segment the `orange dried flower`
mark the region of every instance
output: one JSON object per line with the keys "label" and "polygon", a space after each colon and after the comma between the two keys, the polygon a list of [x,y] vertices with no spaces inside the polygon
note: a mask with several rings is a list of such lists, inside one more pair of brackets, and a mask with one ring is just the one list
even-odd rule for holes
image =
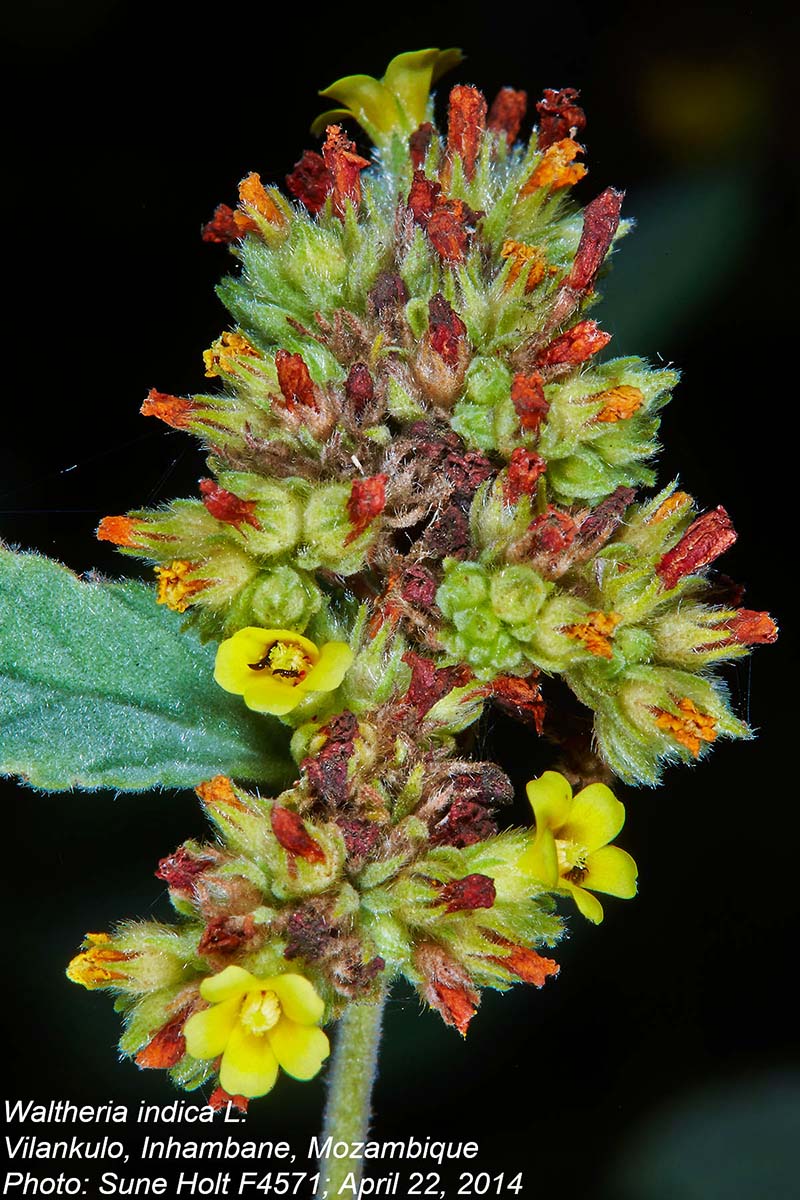
{"label": "orange dried flower", "polygon": [[778,630],[776,623],[767,612],[744,609],[739,609],[735,616],[724,622],[720,627],[729,630],[732,640],[744,645],[771,644],[777,640]]}
{"label": "orange dried flower", "polygon": [[544,985],[548,977],[557,975],[560,969],[559,964],[553,960],[544,957],[532,950],[506,942],[501,943],[509,948],[509,954],[502,956],[492,957],[491,961],[495,962],[517,976],[525,982],[540,988]]}
{"label": "orange dried flower", "polygon": [[652,516],[648,519],[648,523],[655,523],[664,519],[671,513],[681,506],[687,501],[691,499],[687,492],[676,491],[663,502]]}
{"label": "orange dried flower", "polygon": [[141,540],[141,522],[127,516],[107,516],[102,519],[95,534],[99,541],[107,541],[120,547],[133,548],[140,547],[144,544]]}
{"label": "orange dried flower", "polygon": [[175,560],[170,563],[155,568],[157,579],[157,603],[166,605],[171,610],[182,614],[190,605],[195,595],[208,585],[206,580],[190,580],[185,577],[196,568],[197,564],[184,560]]}
{"label": "orange dried flower", "polygon": [[510,456],[506,477],[503,484],[503,499],[505,504],[516,504],[523,495],[531,496],[538,486],[538,482],[547,470],[547,463],[541,456],[522,447],[516,447]]}
{"label": "orange dried flower", "polygon": [[547,270],[547,261],[542,250],[508,238],[502,245],[501,254],[502,258],[512,258],[512,263],[503,286],[504,292],[510,289],[516,281],[524,268],[529,265],[529,270],[525,285],[525,294],[529,294],[543,279]]}
{"label": "orange dried flower", "polygon": [[520,191],[520,198],[527,196],[541,188],[547,187],[551,191],[573,185],[586,175],[587,169],[583,164],[575,163],[575,159],[583,150],[579,143],[570,138],[566,138],[551,145],[546,149],[543,157]]}
{"label": "orange dried flower", "polygon": [[247,806],[240,801],[236,795],[232,782],[227,776],[220,774],[198,785],[195,789],[196,794],[203,804],[210,807],[218,806],[229,807],[243,811],[247,811]]}
{"label": "orange dried flower", "polygon": [[209,378],[217,377],[221,371],[230,372],[236,369],[235,356],[259,357],[259,353],[246,337],[236,331],[225,331],[219,339],[207,350],[203,354],[203,360],[206,368],[205,375]]}
{"label": "orange dried flower", "polygon": [[696,759],[699,755],[702,742],[711,743],[717,738],[717,728],[715,720],[707,714],[701,712],[689,698],[683,697],[676,702],[681,714],[675,714],[659,708],[654,709],[655,722],[658,727],[668,733],[678,742],[686,747]]}
{"label": "orange dried flower", "polygon": [[563,627],[563,632],[569,637],[582,642],[590,653],[596,656],[610,659],[613,654],[613,650],[610,639],[615,628],[622,618],[616,613],[605,613],[601,611],[593,611],[588,614],[586,622]]}
{"label": "orange dried flower", "polygon": [[269,223],[276,226],[282,226],[287,223],[286,218],[262,184],[259,174],[251,173],[239,183],[239,196],[241,205],[248,205],[253,209]]}
{"label": "orange dried flower", "polygon": [[190,425],[195,406],[191,400],[159,392],[155,389],[151,389],[143,402],[140,411],[142,415],[156,417],[171,427],[177,429],[186,429]]}
{"label": "orange dried flower", "polygon": [[466,256],[469,243],[469,235],[478,217],[461,199],[446,199],[441,196],[437,196],[433,211],[427,220],[426,231],[432,246],[444,261],[457,263],[463,261]]}
{"label": "orange dried flower", "polygon": [[441,187],[438,182],[428,179],[422,170],[415,170],[407,203],[416,224],[426,229],[438,198],[441,192]]}
{"label": "orange dried flower", "polygon": [[644,401],[644,396],[641,390],[635,387],[627,385],[620,385],[592,397],[593,402],[604,401],[603,407],[594,419],[598,422],[613,423],[623,419],[627,419],[640,409]]}

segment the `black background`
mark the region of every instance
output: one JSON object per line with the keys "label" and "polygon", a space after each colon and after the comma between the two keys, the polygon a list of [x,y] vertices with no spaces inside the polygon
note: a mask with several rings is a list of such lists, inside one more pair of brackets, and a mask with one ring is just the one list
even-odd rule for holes
{"label": "black background", "polygon": [[[532,102],[545,86],[582,88],[590,173],[578,191],[584,202],[608,183],[627,188],[625,210],[640,226],[620,249],[599,315],[616,338],[611,348],[675,362],[684,377],[663,424],[662,480],[675,476],[706,506],[725,503],[741,535],[722,568],[748,584],[747,605],[771,609],[783,625],[782,641],[728,672],[739,710],[760,732],[756,743],[723,744],[698,769],[669,772],[662,790],[627,795],[629,819],[622,841],[640,863],[640,895],[634,903],[608,902],[602,928],[571,920],[572,937],[560,947],[561,977],[540,993],[521,987],[503,997],[488,994],[465,1043],[402,992],[390,1003],[374,1126],[376,1136],[429,1135],[480,1141],[484,1169],[526,1172],[526,1196],[555,1189],[623,1200],[796,1195],[794,1137],[800,1110],[794,979],[798,844],[793,656],[797,389],[793,333],[797,234],[791,146],[796,134],[792,30],[764,5],[277,5],[197,7],[95,2],[67,5],[39,1],[9,13],[4,45],[4,269],[5,318],[0,537],[60,558],[77,570],[136,571],[92,536],[99,517],[193,492],[203,464],[191,441],[138,416],[148,387],[180,394],[203,388],[201,352],[228,322],[212,287],[229,266],[225,251],[199,242],[198,228],[249,169],[278,182],[312,140],[307,127],[322,105],[315,90],[353,70],[380,75],[392,53],[429,45],[462,45],[469,57],[452,80],[527,88]],[[154,863],[186,837],[205,832],[194,798],[186,794],[46,796],[5,785],[7,895],[3,920],[5,1092],[13,1097],[169,1102],[175,1095],[164,1075],[115,1062],[116,1018],[107,999],[68,985],[62,970],[86,930],[169,911]],[[316,1128],[324,1086],[283,1080],[272,1096],[251,1106],[248,1134],[304,1141]],[[498,720],[485,731],[488,744],[521,783],[544,765],[537,747]]]}

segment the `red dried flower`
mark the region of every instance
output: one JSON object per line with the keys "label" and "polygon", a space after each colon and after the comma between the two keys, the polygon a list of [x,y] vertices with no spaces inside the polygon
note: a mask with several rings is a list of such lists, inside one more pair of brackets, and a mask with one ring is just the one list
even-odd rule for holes
{"label": "red dried flower", "polygon": [[317,392],[305,361],[299,353],[290,353],[280,348],[275,354],[275,363],[280,389],[289,412],[294,412],[297,404],[318,411]]}
{"label": "red dried flower", "polygon": [[328,170],[332,179],[332,196],[333,210],[339,217],[344,218],[348,200],[357,210],[361,202],[361,191],[360,172],[369,166],[369,161],[357,154],[355,145],[343,132],[340,126],[332,125],[327,128],[327,138],[322,153],[324,164]]}
{"label": "red dried flower", "polygon": [[208,1101],[208,1106],[217,1112],[228,1104],[242,1112],[247,1112],[249,1101],[246,1097],[239,1095],[232,1095],[228,1093],[220,1087],[216,1087],[211,1094]]}
{"label": "red dried flower", "polygon": [[185,1054],[186,1046],[183,1029],[190,1011],[191,1006],[179,1014],[159,1030],[135,1056],[135,1063],[142,1068],[159,1069],[169,1069],[177,1065]]}
{"label": "red dried flower", "polygon": [[511,388],[511,399],[522,429],[528,432],[536,432],[549,410],[549,404],[544,395],[543,388],[543,378],[537,371],[529,375],[521,373],[514,376]]}
{"label": "red dried flower", "polygon": [[412,675],[405,698],[407,703],[415,708],[421,718],[444,696],[457,687],[463,686],[472,678],[471,671],[464,665],[449,667],[436,667],[433,661],[410,650],[403,655],[403,661],[411,667]]}
{"label": "red dried flower", "polygon": [[537,355],[537,364],[541,367],[548,366],[577,365],[585,361],[606,346],[611,339],[611,335],[601,330],[595,320],[583,320],[554,340]]}
{"label": "red dried flower", "polygon": [[503,484],[503,499],[506,504],[516,504],[522,495],[532,495],[536,489],[539,480],[547,470],[547,462],[537,454],[518,446],[513,451],[509,461],[506,477]]}
{"label": "red dried flower", "polygon": [[466,339],[467,333],[466,326],[442,294],[437,292],[429,301],[429,341],[431,346],[441,357],[446,364],[453,367],[458,365],[461,348]]}
{"label": "red dried flower", "polygon": [[568,286],[576,291],[588,291],[592,289],[598,272],[610,247],[619,225],[621,208],[625,193],[608,187],[585,208],[583,216],[583,228],[578,248],[568,280]]}
{"label": "red dried flower", "polygon": [[576,88],[546,89],[542,100],[538,101],[535,107],[540,118],[537,144],[540,149],[545,149],[570,135],[573,130],[578,135],[586,126],[585,113],[577,103],[580,93]]}
{"label": "red dried flower", "polygon": [[309,835],[299,814],[274,803],[270,816],[272,830],[279,844],[291,854],[298,856],[311,863],[320,863],[325,861],[325,854],[318,842]]}
{"label": "red dried flower", "polygon": [[452,881],[440,888],[438,903],[445,905],[448,912],[452,913],[493,907],[496,899],[496,887],[493,879],[483,874],[475,873]]}
{"label": "red dried flower", "polygon": [[691,524],[675,547],[666,553],[658,563],[656,570],[664,588],[674,588],[682,578],[707,566],[735,543],[737,536],[729,516],[721,505],[700,517]]}
{"label": "red dried flower", "polygon": [[366,478],[353,480],[347,504],[347,513],[353,528],[346,538],[344,544],[348,545],[364,532],[372,520],[383,511],[386,501],[385,489],[388,477],[385,473]]}
{"label": "red dried flower", "polygon": [[484,95],[476,88],[464,85],[457,85],[450,91],[449,104],[447,153],[450,163],[457,153],[462,159],[465,175],[468,180],[472,179],[486,123],[486,101]]}
{"label": "red dried flower", "polygon": [[245,214],[234,210],[225,204],[220,204],[216,208],[212,219],[203,226],[201,235],[204,242],[215,244],[230,244],[241,239],[249,232],[256,231],[258,227],[254,221]]}
{"label": "red dried flower", "polygon": [[461,262],[465,258],[469,243],[469,236],[478,215],[462,201],[458,199],[448,199],[438,196],[432,213],[427,221],[426,230],[430,243],[443,260],[450,262]]}
{"label": "red dried flower", "polygon": [[437,199],[441,192],[441,187],[438,182],[428,179],[421,170],[415,170],[408,200],[408,206],[413,216],[415,223],[426,229]]}
{"label": "red dried flower", "polygon": [[724,622],[720,628],[729,629],[732,640],[744,645],[771,644],[777,640],[778,630],[776,623],[767,612],[744,609],[739,609],[735,616]]}
{"label": "red dried flower", "polygon": [[240,533],[242,524],[247,524],[256,529],[261,529],[260,523],[255,515],[256,501],[242,499],[221,487],[213,479],[201,479],[199,485],[202,501],[208,512],[219,521],[232,525]]}
{"label": "red dried flower", "polygon": [[352,406],[356,416],[360,416],[364,410],[372,401],[374,397],[374,383],[368,366],[362,362],[356,362],[350,369],[345,385],[345,393]]}
{"label": "red dried flower", "polygon": [[290,174],[286,176],[287,188],[294,197],[302,202],[313,216],[322,209],[328,196],[333,188],[333,177],[322,156],[314,151],[306,150]]}
{"label": "red dried flower", "polygon": [[577,527],[573,518],[567,513],[550,506],[546,512],[536,517],[529,527],[528,534],[531,552],[542,552],[550,554],[557,554],[570,546],[576,537]]}
{"label": "red dried flower", "polygon": [[412,164],[415,171],[423,166],[433,134],[433,125],[429,122],[424,122],[409,136],[409,152]]}
{"label": "red dried flower", "polygon": [[490,130],[506,135],[508,147],[512,146],[516,140],[527,109],[527,92],[520,90],[516,90],[510,87],[504,87],[498,93],[493,102],[489,112],[487,125]]}

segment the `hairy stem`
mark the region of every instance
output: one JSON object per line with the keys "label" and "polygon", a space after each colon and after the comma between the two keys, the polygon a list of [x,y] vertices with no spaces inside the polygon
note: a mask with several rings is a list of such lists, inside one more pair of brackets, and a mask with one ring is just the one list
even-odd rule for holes
{"label": "hairy stem", "polygon": [[[385,991],[376,1003],[350,1005],[340,1020],[330,1076],[322,1138],[323,1145],[329,1137],[333,1143],[363,1141],[367,1138],[371,1113],[370,1099],[376,1072],[383,1012],[386,996]],[[319,1164],[320,1180],[316,1200],[336,1196],[347,1175],[354,1174],[359,1184],[361,1176],[361,1163],[345,1158],[322,1157]]]}

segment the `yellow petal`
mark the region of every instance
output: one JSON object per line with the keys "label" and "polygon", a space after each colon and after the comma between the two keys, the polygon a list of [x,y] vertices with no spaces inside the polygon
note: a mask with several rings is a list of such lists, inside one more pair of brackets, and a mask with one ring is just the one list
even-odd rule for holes
{"label": "yellow petal", "polygon": [[311,669],[303,681],[303,689],[309,691],[333,691],[340,685],[353,660],[353,652],[348,644],[335,641],[324,644],[319,653],[319,659],[315,666]]}
{"label": "yellow petal", "polygon": [[249,972],[240,967],[231,965],[213,976],[204,979],[200,986],[200,993],[203,998],[211,1003],[219,1003],[235,996],[241,996],[247,991],[259,987],[259,981]]}
{"label": "yellow petal", "polygon": [[254,627],[249,627],[239,631],[230,638],[223,640],[218,647],[215,664],[214,675],[215,680],[224,690],[242,696],[253,675],[248,664],[261,660],[268,644],[264,639],[264,631]]}
{"label": "yellow petal", "polygon": [[187,1051],[192,1057],[200,1059],[215,1058],[222,1053],[238,1020],[241,999],[238,995],[192,1015],[185,1024],[184,1029]]}
{"label": "yellow petal", "polygon": [[595,851],[588,856],[586,863],[587,873],[584,879],[584,885],[590,889],[623,898],[632,898],[637,892],[637,865],[631,855],[617,846],[605,846]]}
{"label": "yellow petal", "polygon": [[372,76],[361,74],[341,78],[319,93],[323,97],[335,100],[344,105],[374,141],[376,135],[389,133],[396,126],[400,124],[400,112],[395,98],[383,84]]}
{"label": "yellow petal", "polygon": [[284,1017],[267,1035],[274,1053],[282,1069],[290,1075],[300,1080],[309,1080],[317,1074],[331,1050],[328,1039],[324,1032],[315,1026],[301,1025]]}
{"label": "yellow petal", "polygon": [[557,850],[552,831],[546,827],[537,828],[537,833],[529,848],[518,861],[518,868],[524,874],[539,881],[547,888],[555,887],[559,878],[559,871]]}
{"label": "yellow petal", "polygon": [[293,710],[304,697],[306,692],[305,681],[301,684],[294,684],[283,678],[265,673],[256,677],[250,672],[251,679],[243,693],[245,703],[251,710],[281,716]]}
{"label": "yellow petal", "polygon": [[605,784],[595,783],[585,788],[575,796],[568,818],[559,831],[559,838],[579,844],[590,852],[608,844],[620,832],[625,820],[625,808]]}
{"label": "yellow petal", "polygon": [[602,905],[596,897],[582,887],[563,879],[563,886],[568,891],[582,915],[593,923],[598,924],[602,922],[604,914]]}
{"label": "yellow petal", "polygon": [[288,973],[261,980],[259,986],[265,990],[272,990],[279,998],[283,1012],[290,1020],[305,1025],[315,1024],[321,1020],[324,1012],[324,1003],[311,982],[300,974]]}
{"label": "yellow petal", "polygon": [[533,809],[537,829],[549,827],[556,835],[569,816],[572,800],[572,789],[565,777],[558,772],[546,771],[542,776],[528,783],[526,787],[527,795]]}
{"label": "yellow petal", "polygon": [[278,1074],[278,1062],[266,1036],[251,1034],[237,1023],[232,1032],[222,1058],[219,1077],[222,1088],[231,1095],[240,1095],[250,1098],[261,1096],[270,1091],[274,1085]]}
{"label": "yellow petal", "polygon": [[388,65],[383,80],[386,87],[392,92],[399,102],[405,114],[409,117],[414,128],[418,127],[424,120],[426,107],[431,85],[433,71],[439,56],[439,51],[434,48],[419,51],[402,53],[393,58]]}

